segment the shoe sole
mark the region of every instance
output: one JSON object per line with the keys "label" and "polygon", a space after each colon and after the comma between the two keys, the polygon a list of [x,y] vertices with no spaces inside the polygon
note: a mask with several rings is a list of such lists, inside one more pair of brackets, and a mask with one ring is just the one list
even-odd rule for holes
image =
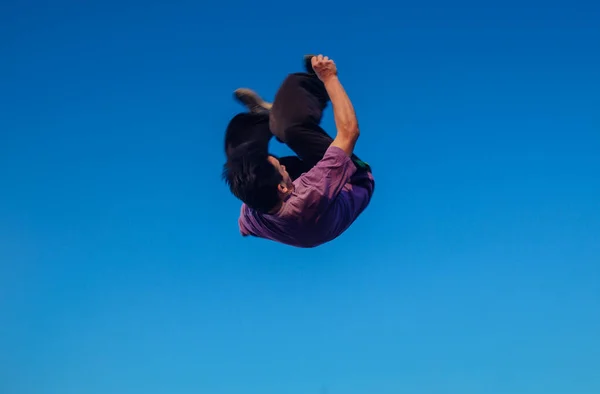
{"label": "shoe sole", "polygon": [[[256,112],[253,107],[258,107],[261,109],[269,111],[272,107],[272,104],[268,102],[263,99],[254,91],[250,89],[244,88],[239,88],[234,91],[234,98],[243,105],[248,108],[252,112]],[[251,103],[246,102],[242,97],[244,96],[250,98]],[[249,105],[253,103],[255,105]]]}

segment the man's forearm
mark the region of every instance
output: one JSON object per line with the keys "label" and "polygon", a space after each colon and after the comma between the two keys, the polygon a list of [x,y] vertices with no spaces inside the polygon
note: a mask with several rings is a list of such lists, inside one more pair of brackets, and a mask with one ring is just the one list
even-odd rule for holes
{"label": "man's forearm", "polygon": [[325,81],[324,84],[332,104],[338,136],[349,141],[357,141],[359,134],[359,129],[356,114],[353,106],[345,90],[339,80],[337,76],[335,76]]}

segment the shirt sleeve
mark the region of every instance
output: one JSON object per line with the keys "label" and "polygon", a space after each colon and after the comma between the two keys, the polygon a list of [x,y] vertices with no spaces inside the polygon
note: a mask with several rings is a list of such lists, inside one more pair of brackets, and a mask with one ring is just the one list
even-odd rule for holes
{"label": "shirt sleeve", "polygon": [[252,234],[246,225],[246,220],[245,205],[242,205],[241,209],[240,210],[240,215],[238,219],[238,225],[241,236],[246,237],[252,235]]}
{"label": "shirt sleeve", "polygon": [[301,180],[305,187],[307,187],[327,201],[333,200],[342,190],[344,185],[348,183],[357,170],[356,166],[348,155],[340,147],[330,146],[326,152],[322,160],[317,163],[311,170],[301,176]]}

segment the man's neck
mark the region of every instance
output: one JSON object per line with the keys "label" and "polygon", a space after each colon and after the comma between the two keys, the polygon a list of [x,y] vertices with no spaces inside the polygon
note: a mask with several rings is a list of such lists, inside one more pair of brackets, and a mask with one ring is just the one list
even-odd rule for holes
{"label": "man's neck", "polygon": [[278,213],[281,209],[283,205],[283,201],[280,201],[273,209],[268,212],[269,215],[274,215]]}
{"label": "man's neck", "polygon": [[281,199],[277,205],[271,210],[267,213],[271,215],[276,214],[281,210],[286,200],[292,195],[293,191],[293,189],[282,195],[281,194]]}

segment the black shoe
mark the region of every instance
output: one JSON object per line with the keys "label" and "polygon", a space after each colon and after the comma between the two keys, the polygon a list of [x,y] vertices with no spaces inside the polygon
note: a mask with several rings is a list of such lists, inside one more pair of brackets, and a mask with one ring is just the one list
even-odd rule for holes
{"label": "black shoe", "polygon": [[272,104],[262,99],[257,93],[250,89],[244,88],[240,88],[234,91],[234,98],[239,102],[245,106],[252,113],[269,113],[272,107]]}
{"label": "black shoe", "polygon": [[306,55],[304,55],[304,67],[307,73],[310,74],[314,75],[316,74],[312,66],[312,58],[316,55],[308,54]]}

